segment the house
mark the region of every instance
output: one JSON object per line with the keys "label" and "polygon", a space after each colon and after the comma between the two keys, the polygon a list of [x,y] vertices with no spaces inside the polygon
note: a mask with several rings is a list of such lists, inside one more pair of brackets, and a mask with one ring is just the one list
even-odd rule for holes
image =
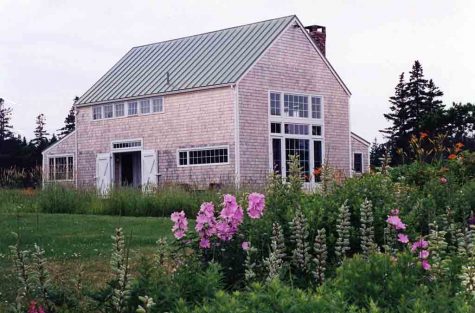
{"label": "house", "polygon": [[169,182],[211,184],[229,183],[244,184],[263,184],[268,173],[273,169],[286,176],[288,171],[287,161],[290,155],[298,154],[308,183],[314,182],[313,171],[325,162],[347,176],[368,170],[368,142],[350,131],[349,99],[351,94],[325,56],[326,27],[316,25],[305,27],[295,15],[132,48],[76,102],[76,130],[43,152],[44,182],[55,181],[68,182],[77,186],[97,186],[103,193],[116,185],[144,186]]}

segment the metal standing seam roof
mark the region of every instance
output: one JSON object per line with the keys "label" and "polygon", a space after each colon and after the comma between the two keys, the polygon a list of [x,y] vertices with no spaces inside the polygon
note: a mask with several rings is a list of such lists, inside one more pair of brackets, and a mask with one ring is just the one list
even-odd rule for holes
{"label": "metal standing seam roof", "polygon": [[288,25],[296,16],[289,16],[221,30],[152,44],[134,47],[84,94],[76,104],[80,105],[137,97],[233,83],[236,82]]}

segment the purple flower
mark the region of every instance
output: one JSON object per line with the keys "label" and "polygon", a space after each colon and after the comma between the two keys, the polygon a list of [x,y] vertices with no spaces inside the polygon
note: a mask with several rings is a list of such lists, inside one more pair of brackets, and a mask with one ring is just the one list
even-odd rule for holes
{"label": "purple flower", "polygon": [[421,237],[421,239],[413,243],[412,246],[411,251],[415,252],[418,249],[425,249],[427,248],[429,243],[423,239]]}
{"label": "purple flower", "polygon": [[406,226],[401,220],[398,216],[392,215],[394,216],[389,216],[386,221],[388,223],[393,226],[396,230],[405,230],[406,228]]}
{"label": "purple flower", "polygon": [[426,271],[431,269],[431,266],[429,262],[427,262],[429,261],[425,259],[423,260],[422,260],[421,264],[423,269],[426,270]]}
{"label": "purple flower", "polygon": [[172,230],[176,239],[180,239],[184,237],[186,232],[188,229],[188,222],[184,212],[182,211],[180,212],[175,212],[171,214],[171,219],[174,223]]}
{"label": "purple flower", "polygon": [[429,251],[427,250],[423,250],[419,252],[419,258],[424,260],[428,258],[429,256]]}
{"label": "purple flower", "polygon": [[199,244],[200,248],[206,249],[210,248],[210,243],[209,239],[205,238],[201,238]]}
{"label": "purple flower", "polygon": [[250,248],[250,242],[246,241],[244,242],[243,242],[241,246],[244,251],[248,251]]}
{"label": "purple flower", "polygon": [[409,241],[409,239],[407,235],[402,233],[399,233],[398,236],[398,241],[404,244],[407,244]]}
{"label": "purple flower", "polygon": [[251,193],[248,197],[249,205],[247,211],[249,217],[253,219],[258,219],[263,216],[263,212],[265,208],[265,197],[263,194],[257,193]]}
{"label": "purple flower", "polygon": [[216,220],[214,216],[214,205],[208,202],[202,204],[198,213],[196,220],[195,230],[197,231],[200,238],[200,248],[210,248],[210,237],[216,233]]}

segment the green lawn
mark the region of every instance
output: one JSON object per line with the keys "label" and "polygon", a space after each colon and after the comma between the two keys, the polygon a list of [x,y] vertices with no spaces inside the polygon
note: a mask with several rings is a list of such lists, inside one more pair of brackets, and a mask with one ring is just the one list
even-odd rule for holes
{"label": "green lawn", "polygon": [[129,217],[59,214],[0,214],[0,299],[6,296],[11,299],[13,288],[10,280],[15,279],[9,254],[8,246],[14,244],[14,238],[11,232],[16,232],[20,234],[22,249],[30,249],[35,242],[45,250],[52,277],[61,277],[65,274],[72,275],[77,271],[79,262],[84,264],[87,269],[86,275],[93,281],[98,277],[103,277],[100,283],[107,280],[112,243],[111,237],[116,227],[122,227],[130,245],[132,257],[137,259],[144,254],[151,254],[158,238],[166,236],[171,237],[171,220],[165,218]]}

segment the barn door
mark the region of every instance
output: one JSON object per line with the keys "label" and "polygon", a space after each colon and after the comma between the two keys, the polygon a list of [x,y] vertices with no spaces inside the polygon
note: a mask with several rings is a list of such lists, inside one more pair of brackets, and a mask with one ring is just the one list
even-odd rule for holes
{"label": "barn door", "polygon": [[155,150],[142,150],[142,187],[144,191],[148,191],[157,185],[158,164],[157,153]]}
{"label": "barn door", "polygon": [[96,163],[96,184],[99,194],[105,195],[109,192],[111,184],[111,153],[101,153],[97,154]]}

